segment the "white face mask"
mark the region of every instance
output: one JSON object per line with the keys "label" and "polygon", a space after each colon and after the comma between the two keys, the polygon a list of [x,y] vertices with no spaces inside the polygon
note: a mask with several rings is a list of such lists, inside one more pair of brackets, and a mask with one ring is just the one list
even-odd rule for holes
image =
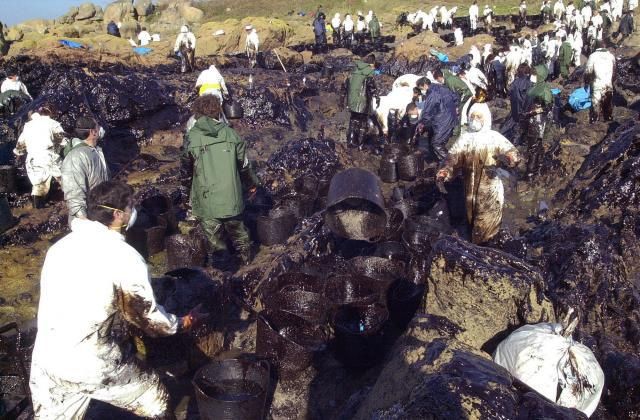
{"label": "white face mask", "polygon": [[137,219],[137,211],[135,207],[134,207],[131,212],[130,217],[128,223],[124,226],[126,226],[125,230],[127,231],[132,227],[133,227]]}
{"label": "white face mask", "polygon": [[100,125],[98,132],[98,138],[99,140],[103,139],[106,133],[105,132],[104,128],[101,126]]}
{"label": "white face mask", "polygon": [[535,75],[531,75],[530,78],[531,82],[536,83],[537,81],[537,76]]}
{"label": "white face mask", "polygon": [[477,119],[471,119],[468,125],[469,131],[473,132],[477,132],[481,130],[483,126],[483,124],[481,120]]}

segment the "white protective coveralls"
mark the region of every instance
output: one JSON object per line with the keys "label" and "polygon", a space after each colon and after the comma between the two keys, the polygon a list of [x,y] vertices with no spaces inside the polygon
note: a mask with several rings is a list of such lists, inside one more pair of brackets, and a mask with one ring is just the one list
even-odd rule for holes
{"label": "white protective coveralls", "polygon": [[200,96],[208,94],[213,95],[218,97],[221,104],[223,101],[223,94],[228,96],[228,91],[223,77],[215,65],[211,65],[208,69],[204,70],[199,76],[196,82],[196,88],[198,88]]}
{"label": "white protective coveralls", "polygon": [[561,21],[563,15],[565,11],[565,7],[562,1],[563,0],[557,0],[555,4],[554,3],[553,12],[554,16],[557,21]]}
{"label": "white protective coveralls", "polygon": [[585,73],[591,77],[591,98],[593,110],[596,114],[600,111],[601,102],[605,94],[612,92],[613,86],[613,77],[616,60],[614,55],[605,48],[599,48],[590,55],[587,61],[585,69]]}
{"label": "white protective coveralls", "polygon": [[341,22],[340,15],[339,13],[336,13],[331,21],[331,25],[334,31],[339,31],[340,29]]}
{"label": "white protective coveralls", "polygon": [[102,149],[98,146],[94,147],[87,144],[83,141],[78,139],[72,139],[73,148],[64,159],[61,170],[62,174],[62,186],[69,213],[69,221],[77,217],[86,217],[86,201],[88,193],[95,186],[110,179],[109,170],[106,163]]}
{"label": "white protective coveralls", "polygon": [[533,59],[532,60],[533,52],[532,45],[530,40],[525,38],[522,42],[522,63],[526,63],[530,66],[532,65]]}
{"label": "white protective coveralls", "polygon": [[463,33],[461,29],[459,27],[454,30],[455,45],[458,46],[463,44]]}
{"label": "white protective coveralls", "polygon": [[483,11],[483,15],[485,20],[485,24],[488,26],[491,26],[492,22],[492,12],[493,12],[490,6],[489,5],[485,5],[485,7]]}
{"label": "white protective coveralls", "polygon": [[523,61],[523,55],[522,50],[519,46],[511,45],[510,50],[507,54],[505,59],[505,63],[507,79],[507,87],[510,87],[511,83],[515,80],[515,76],[518,68]]}
{"label": "white protective coveralls", "polygon": [[28,91],[25,85],[19,79],[13,80],[7,77],[2,83],[0,87],[0,93],[4,93],[8,91],[13,90],[21,92],[31,98],[31,96]]}
{"label": "white protective coveralls", "polygon": [[52,177],[60,180],[62,160],[59,152],[67,143],[62,126],[56,121],[49,117],[36,112],[32,114],[31,119],[25,125],[23,130],[18,139],[15,151],[15,155],[23,155],[25,148],[27,153],[26,164],[26,171],[32,186],[32,195],[44,197],[49,193]]}
{"label": "white protective coveralls", "polygon": [[369,23],[371,22],[373,15],[373,11],[371,10],[370,9],[368,13],[364,18],[366,26],[369,27]]}
{"label": "white protective coveralls", "polygon": [[450,179],[456,168],[462,168],[464,175],[467,219],[472,228],[472,243],[477,244],[484,243],[493,237],[498,231],[501,223],[504,198],[504,189],[502,181],[497,174],[496,157],[504,155],[513,166],[518,160],[518,153],[514,146],[501,134],[491,129],[491,115],[487,104],[473,104],[469,110],[469,117],[471,121],[476,113],[482,116],[483,124],[479,131],[470,131],[461,135],[451,147],[445,165],[438,173],[438,178],[445,180]]}
{"label": "white protective coveralls", "polygon": [[175,315],[169,314],[155,300],[146,263],[141,255],[127,243],[122,235],[95,221],[76,219],[71,224],[72,232],[50,248],[45,259],[40,282],[41,289],[38,316],[38,329],[32,359],[30,386],[36,419],[82,419],[92,398],[103,401],[145,417],[166,415],[169,395],[156,373],[144,370],[134,362],[127,335],[122,333],[118,328],[124,321],[137,327],[150,336],[167,336],[177,332],[179,321]]}
{"label": "white protective coveralls", "polygon": [[584,24],[587,25],[590,20],[591,20],[592,16],[592,9],[589,3],[581,9],[580,14],[582,15]]}
{"label": "white protective coveralls", "polygon": [[579,67],[581,64],[581,57],[583,45],[583,41],[582,37],[581,32],[576,30],[572,35],[569,35],[569,40],[572,46],[573,54],[573,62],[575,67]]}
{"label": "white protective coveralls", "polygon": [[255,66],[257,55],[258,54],[260,41],[257,32],[255,28],[251,28],[246,38],[245,45],[245,51],[250,61],[252,66]]}
{"label": "white protective coveralls", "polygon": [[469,15],[471,30],[476,30],[477,28],[478,19],[479,15],[479,8],[477,4],[472,4],[469,8]]}
{"label": "white protective coveralls", "polygon": [[603,36],[603,19],[601,15],[599,14],[595,14],[591,19],[592,23],[596,30],[596,40],[601,41]]}
{"label": "white protective coveralls", "polygon": [[573,18],[573,11],[575,10],[575,6],[574,8],[573,4],[568,4],[565,9],[565,22],[568,28],[569,27],[571,26],[571,22]]}
{"label": "white protective coveralls", "polygon": [[138,35],[137,37],[140,42],[141,47],[142,46],[145,46],[149,44],[151,42],[152,38],[152,37],[148,31],[141,31]]}
{"label": "white protective coveralls", "polygon": [[185,45],[189,46],[194,51],[196,47],[196,38],[193,33],[189,31],[187,27],[183,26],[181,30],[176,39],[174,46],[174,52],[179,52],[181,45]]}
{"label": "white protective coveralls", "polygon": [[472,59],[470,63],[471,67],[476,67],[480,65],[481,63],[481,55],[479,50],[476,45],[472,45],[470,49],[469,54],[472,55]]}
{"label": "white protective coveralls", "polygon": [[552,37],[548,42],[546,50],[546,63],[549,74],[554,74],[555,70],[555,64],[557,60],[559,48],[562,43],[557,39]]}

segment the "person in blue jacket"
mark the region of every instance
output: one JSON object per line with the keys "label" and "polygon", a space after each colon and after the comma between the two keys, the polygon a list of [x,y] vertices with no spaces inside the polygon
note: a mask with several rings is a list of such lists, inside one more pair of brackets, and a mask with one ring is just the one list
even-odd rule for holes
{"label": "person in blue jacket", "polygon": [[425,91],[426,96],[420,121],[416,128],[416,132],[415,136],[419,136],[428,130],[430,131],[429,142],[429,148],[434,157],[440,162],[443,162],[447,155],[446,146],[449,139],[452,135],[458,121],[458,109],[460,105],[458,96],[445,86],[432,82],[426,77],[423,85],[419,87]]}
{"label": "person in blue jacket", "polygon": [[313,23],[313,29],[315,37],[315,46],[317,51],[321,52],[325,50],[327,42],[326,33],[326,18],[324,13],[320,12],[314,20]]}
{"label": "person in blue jacket", "polygon": [[110,35],[117,37],[121,37],[118,26],[117,25],[112,19],[108,24],[107,27],[107,33]]}

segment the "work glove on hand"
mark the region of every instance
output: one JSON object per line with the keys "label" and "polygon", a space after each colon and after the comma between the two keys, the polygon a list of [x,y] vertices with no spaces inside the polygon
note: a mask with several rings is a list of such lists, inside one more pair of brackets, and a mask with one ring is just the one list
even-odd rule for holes
{"label": "work glove on hand", "polygon": [[202,310],[202,304],[199,304],[189,312],[186,316],[182,317],[180,323],[182,331],[189,331],[201,325],[205,321],[207,320],[210,314]]}
{"label": "work glove on hand", "polygon": [[449,175],[449,171],[445,168],[441,168],[436,174],[436,182],[440,182],[441,183],[446,181]]}

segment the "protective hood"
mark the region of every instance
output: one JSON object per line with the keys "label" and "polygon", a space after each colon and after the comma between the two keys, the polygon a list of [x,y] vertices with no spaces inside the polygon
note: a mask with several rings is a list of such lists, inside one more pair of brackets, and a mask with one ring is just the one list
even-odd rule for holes
{"label": "protective hood", "polygon": [[483,125],[480,131],[481,132],[487,131],[491,130],[492,126],[492,117],[490,109],[486,103],[474,103],[469,109],[468,113],[469,117],[474,113],[482,115]]}
{"label": "protective hood", "polygon": [[539,65],[534,67],[537,77],[537,83],[545,82],[547,78],[548,74],[548,71],[545,65]]}
{"label": "protective hood", "polygon": [[188,33],[189,31],[187,26],[182,26],[180,30],[181,33]]}
{"label": "protective hood", "polygon": [[191,132],[197,133],[201,136],[207,139],[200,144],[189,143],[189,147],[197,147],[224,142],[227,141],[226,136],[220,136],[221,131],[228,127],[225,123],[213,119],[209,117],[203,116],[198,119],[191,130]]}
{"label": "protective hood", "polygon": [[357,72],[365,76],[370,76],[374,74],[374,70],[366,63],[362,61],[356,61],[355,66]]}

